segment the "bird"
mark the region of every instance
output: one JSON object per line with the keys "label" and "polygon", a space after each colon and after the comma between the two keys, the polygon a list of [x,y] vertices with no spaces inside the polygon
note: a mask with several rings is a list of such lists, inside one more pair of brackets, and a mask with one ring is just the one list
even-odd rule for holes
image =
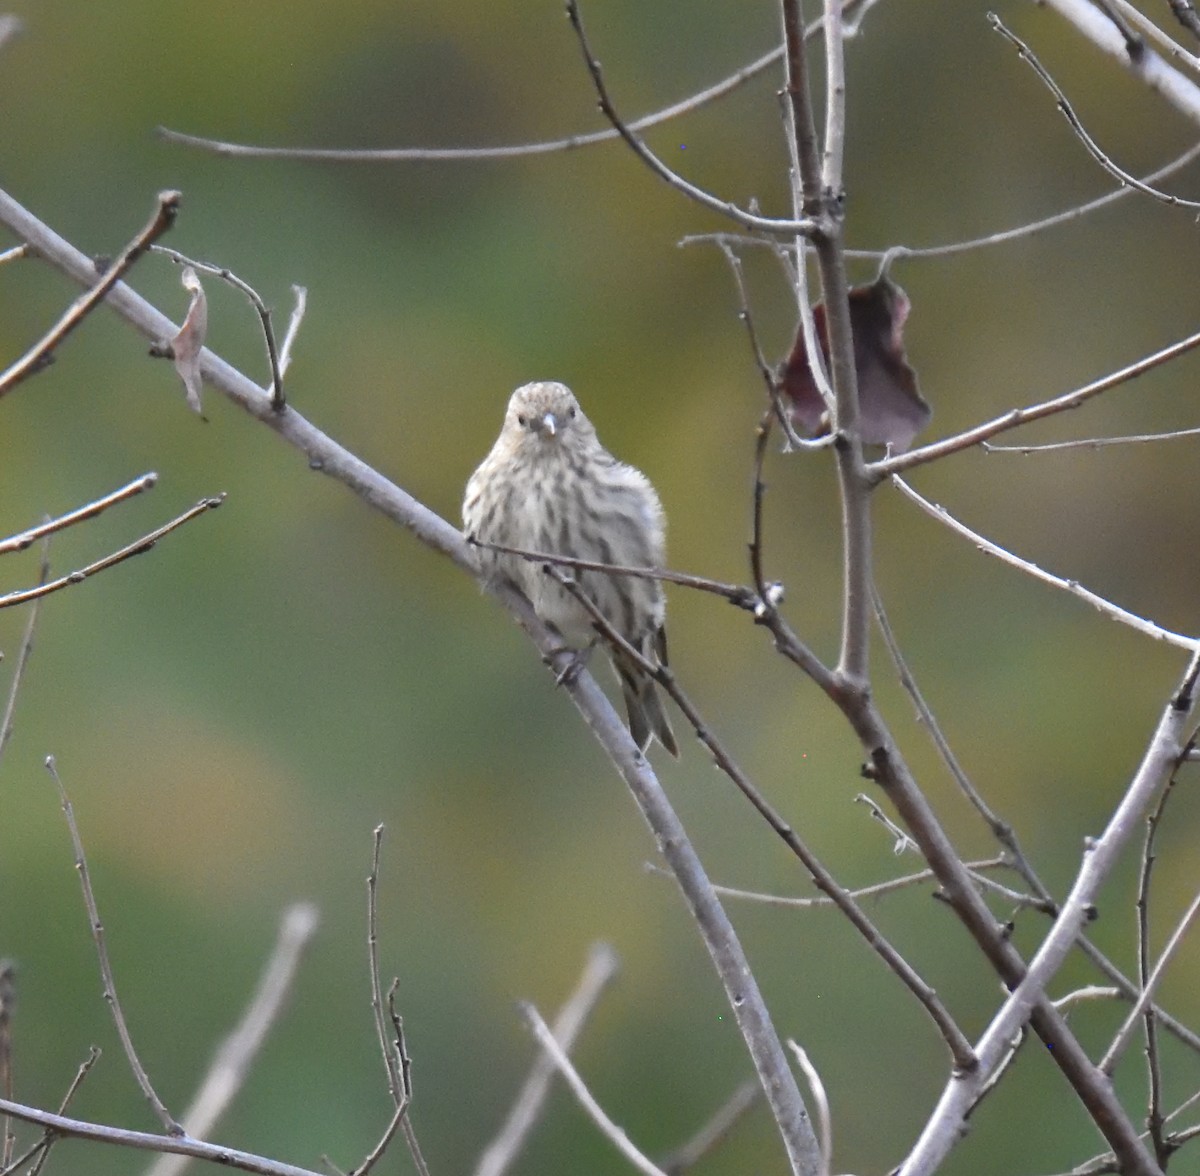
{"label": "bird", "polygon": [[[570,388],[558,381],[534,381],[512,392],[497,442],[467,482],[463,506],[464,535],[479,545],[480,568],[485,584],[508,580],[528,598],[536,613],[585,659],[598,636],[592,615],[539,561],[488,549],[487,544],[613,565],[659,569],[665,564],[665,515],[657,493],[644,473],[618,460],[604,448]],[[660,580],[581,569],[565,569],[606,622],[651,664],[667,665],[664,591]],[[654,738],[676,758],[680,752],[651,674],[614,644],[608,653],[622,689],[631,737],[644,754]]]}

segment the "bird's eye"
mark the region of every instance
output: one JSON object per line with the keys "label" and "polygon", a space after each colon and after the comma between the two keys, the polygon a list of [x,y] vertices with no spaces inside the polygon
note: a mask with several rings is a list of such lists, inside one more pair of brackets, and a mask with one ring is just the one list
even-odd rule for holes
{"label": "bird's eye", "polygon": [[518,423],[521,427],[525,427],[527,424],[527,418],[523,415],[518,415]]}
{"label": "bird's eye", "polygon": [[576,408],[573,406],[569,408],[568,415],[570,419],[575,419],[577,412]]}

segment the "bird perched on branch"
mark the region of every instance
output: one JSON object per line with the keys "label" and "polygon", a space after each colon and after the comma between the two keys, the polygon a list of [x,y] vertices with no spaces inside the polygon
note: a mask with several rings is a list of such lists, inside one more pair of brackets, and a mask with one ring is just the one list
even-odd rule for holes
{"label": "bird perched on branch", "polygon": [[[615,459],[601,444],[571,390],[561,383],[546,381],[526,384],[513,392],[497,442],[468,482],[463,506],[464,534],[477,542],[612,565],[658,569],[664,565],[665,522],[660,500],[648,479],[638,470]],[[608,624],[649,662],[666,665],[665,602],[661,581],[632,575],[563,568]],[[543,561],[481,548],[480,561],[486,578],[510,580],[527,596],[538,616],[573,646],[589,647],[598,639],[595,623],[585,606],[543,568]],[[643,753],[654,736],[675,757],[679,750],[652,677],[626,653],[614,646],[609,654],[622,686],[631,735]]]}

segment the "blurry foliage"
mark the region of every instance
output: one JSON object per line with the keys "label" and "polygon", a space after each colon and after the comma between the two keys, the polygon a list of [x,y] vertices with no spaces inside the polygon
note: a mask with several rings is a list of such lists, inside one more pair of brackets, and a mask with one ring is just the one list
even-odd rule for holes
{"label": "blurry foliage", "polygon": [[[611,1114],[651,1151],[666,1151],[696,1127],[750,1068],[673,886],[641,871],[654,849],[624,791],[526,643],[470,583],[209,393],[207,426],[187,412],[172,370],[102,311],[62,349],[54,366],[3,402],[0,531],[13,531],[156,468],[155,492],[53,542],[55,567],[80,566],[208,493],[228,491],[227,505],[136,561],[48,601],[0,784],[0,951],[21,962],[15,1074],[19,1098],[50,1106],[93,1040],[107,1051],[77,1104],[85,1117],[151,1126],[113,1041],[56,799],[40,760],[53,751],[75,801],[130,1023],[165,1097],[179,1109],[248,992],[285,902],[313,898],[325,919],[294,998],[220,1137],[298,1163],[357,1163],[389,1114],[368,1016],[363,886],[373,825],[387,823],[382,890],[384,971],[397,974],[418,1085],[414,1121],[436,1173],[465,1171],[504,1113],[533,1049],[510,1003],[527,996],[549,1013],[567,992],[593,938],[613,941],[625,970],[579,1046],[580,1065]],[[296,408],[439,511],[456,519],[463,481],[491,443],[512,385],[543,376],[571,383],[611,448],[653,477],[669,514],[674,567],[745,579],[752,433],[762,402],[721,257],[677,238],[723,226],[679,200],[615,144],[508,164],[328,166],[213,158],[156,141],[154,125],[257,142],[344,145],[509,143],[599,127],[594,102],[558,4],[272,4],[14,0],[28,30],[0,56],[6,185],[82,249],[111,253],[143,222],[161,186],[185,192],[171,246],[238,271],[286,318],[293,281],[309,286],[309,311],[288,384]],[[964,761],[1058,886],[1123,784],[1175,674],[1179,658],[988,561],[880,489],[878,580],[914,669]],[[880,5],[849,50],[849,244],[935,243],[1011,226],[1109,187],[1010,49],[974,15],[896,1]],[[1196,327],[1192,221],[1169,209],[1129,200],[1054,234],[947,260],[900,262],[895,273],[914,301],[906,339],[941,434],[1084,382]],[[959,455],[913,479],[975,527],[1171,627],[1197,629],[1195,442],[1034,457]],[[943,1081],[945,1058],[917,1011],[854,935],[830,913],[733,908],[781,1031],[804,1041],[834,1100],[838,1169],[880,1169],[912,1138]],[[682,681],[761,786],[848,883],[912,868],[852,797],[862,789],[854,743],[816,691],[771,654],[762,634],[719,601],[671,592],[671,652]],[[773,5],[645,6],[628,1],[596,7],[591,28],[619,105],[630,116],[665,104],[745,64],[777,36]],[[770,457],[769,558],[800,632],[828,653],[838,625],[837,511],[827,458]],[[772,75],[650,140],[688,174],[730,198],[782,208],[784,155]],[[1154,166],[1187,144],[1190,128],[1042,13],[1013,6],[1105,146],[1131,168]],[[692,745],[662,772],[717,881],[803,894],[799,870]],[[1061,1163],[1086,1155],[1094,1137],[1060,1079],[1033,1049],[946,1170],[983,1176],[1045,1164],[1045,1100],[1062,1109]],[[993,1007],[994,987],[951,913],[916,892],[878,904],[879,919],[975,1030]],[[1195,425],[1195,355],[1041,428],[1045,439]],[[74,292],[35,262],[0,270],[0,354],[16,356]],[[522,1170],[615,1171],[612,1155],[560,1091]],[[880,689],[914,763],[963,847],[992,849],[949,785],[881,661]],[[213,347],[266,379],[257,325],[240,296],[209,282]],[[778,1145],[760,1109],[703,1172],[775,1171]],[[762,332],[778,357],[792,329],[787,290],[768,258],[748,260]],[[55,1152],[56,1171],[126,1172],[136,1157],[68,1143]],[[187,305],[173,267],[148,258],[132,281],[173,314]],[[1114,885],[1097,932],[1119,953],[1131,942],[1128,891]],[[1161,870],[1164,926],[1193,882],[1180,851]],[[1197,814],[1181,794],[1172,837],[1193,845]],[[0,564],[6,587],[34,578],[27,555]],[[1,613],[0,648],[14,655],[23,617]],[[1175,1012],[1196,1015],[1194,985],[1168,986]]]}

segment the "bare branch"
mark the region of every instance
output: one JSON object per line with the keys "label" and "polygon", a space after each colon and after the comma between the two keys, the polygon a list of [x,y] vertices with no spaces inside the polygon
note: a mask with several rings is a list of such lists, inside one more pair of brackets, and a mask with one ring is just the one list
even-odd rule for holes
{"label": "bare branch", "polygon": [[[244,1083],[251,1065],[261,1049],[267,1034],[277,1020],[292,986],[300,960],[318,927],[318,912],[312,904],[299,903],[287,908],[282,918],[276,943],[259,980],[258,986],[239,1023],[218,1048],[205,1079],[182,1117],[182,1125],[187,1134],[196,1138],[206,1137],[229,1106]],[[190,1163],[190,1157],[178,1154],[161,1155],[148,1171],[147,1176],[176,1176]]]}
{"label": "bare branch", "polygon": [[385,825],[379,824],[373,831],[371,868],[367,880],[368,906],[368,959],[373,1019],[387,1077],[389,1093],[395,1106],[399,1106],[404,1098],[402,1075],[386,1026],[378,947],[378,904],[377,897],[380,856]]}
{"label": "bare branch", "polygon": [[771,234],[790,236],[798,233],[805,234],[814,231],[816,223],[807,219],[791,220],[764,217],[721,199],[694,185],[675,172],[652,152],[642,139],[620,118],[609,96],[599,63],[591,49],[580,15],[577,0],[566,0],[567,15],[576,34],[583,57],[597,94],[600,109],[620,136],[647,167],[674,188],[698,204],[748,228]]}
{"label": "bare branch", "polygon": [[534,562],[556,567],[603,572],[610,575],[623,575],[675,584],[718,595],[740,608],[753,612],[758,604],[758,598],[752,590],[744,586],[731,584],[695,575],[654,568],[609,564],[550,553],[518,548],[482,541],[470,536],[467,541],[472,546],[504,554],[513,555]]}
{"label": "bare branch", "polygon": [[0,596],[0,608],[10,607],[38,599],[72,585],[77,584],[134,556],[150,551],[160,539],[195,518],[221,505],[226,497],[223,493],[215,497],[204,499],[177,517],[131,544],[85,567],[55,580],[44,583],[34,588],[16,591]]}
{"label": "bare branch", "polygon": [[1183,938],[1200,909],[1200,893],[1193,900],[1171,935],[1145,985],[1141,994],[1130,1011],[1098,1066],[1101,1071],[1111,1076],[1116,1063],[1131,1039],[1161,980],[1165,968],[1177,951]]}
{"label": "bare branch", "polygon": [[828,1176],[831,1170],[833,1145],[831,1108],[824,1085],[817,1070],[802,1047],[792,1039],[788,1039],[787,1043],[808,1083],[816,1109],[823,1165],[822,1170],[823,1176]]}
{"label": "bare branch", "polygon": [[[720,896],[786,908],[805,909],[835,906],[834,900],[827,895],[807,896],[791,896],[757,892],[719,884],[714,887]],[[937,879],[932,870],[927,869],[859,888],[848,889],[847,893],[854,899],[875,898]],[[986,870],[1011,868],[1011,863],[1003,856],[967,863],[967,867],[974,875]],[[664,878],[670,877],[669,873],[653,863],[646,862],[643,867],[650,873]]]}
{"label": "bare branch", "polygon": [[51,361],[54,351],[99,303],[157,238],[169,229],[177,216],[181,195],[173,190],[159,193],[157,209],[149,222],[133,239],[93,286],[73,303],[50,331],[20,359],[0,375],[0,397]]}
{"label": "bare branch", "polygon": [[610,1119],[593,1097],[552,1032],[530,1002],[519,1002],[519,1010],[546,1054],[554,1064],[581,1106],[601,1132],[636,1169],[648,1176],[667,1176],[667,1174],[632,1144],[625,1132]]}
{"label": "bare branch", "polygon": [[[31,607],[14,668],[3,715],[0,719],[0,761],[13,732],[16,703],[32,651],[34,635],[41,603],[36,600]],[[50,568],[48,554],[49,538],[44,541],[38,580],[39,587],[47,582]]]}
{"label": "bare branch", "polygon": [[[847,248],[844,252],[846,258],[881,261],[889,256],[896,260],[921,260],[946,257],[1008,243],[1041,233],[1085,216],[1136,194],[1136,189],[1123,185],[1101,196],[1034,221],[963,240],[925,246],[894,245],[884,249]],[[770,238],[725,232],[686,235],[678,242],[682,246],[700,243],[724,243],[729,246],[778,249],[778,244]],[[1200,143],[1159,168],[1140,177],[1140,184],[1152,185],[1175,174],[1200,156]],[[806,345],[811,358],[812,346],[806,336]]]}
{"label": "bare branch", "polygon": [[108,508],[154,487],[157,481],[157,473],[148,472],[108,495],[90,502],[75,510],[4,539],[0,540],[0,555],[26,549],[39,539],[96,516]]}
{"label": "bare branch", "polygon": [[1200,40],[1200,18],[1191,0],[1168,0],[1169,7],[1181,25]]}
{"label": "bare branch", "polygon": [[280,349],[278,365],[281,378],[287,371],[290,366],[292,349],[305,316],[307,305],[307,289],[299,285],[293,285],[292,290],[295,301],[283,342]]}
{"label": "bare branch", "polygon": [[[159,126],[156,133],[165,140],[230,157],[277,158],[316,161],[366,163],[439,162],[469,162],[526,157],[567,151],[617,139],[620,133],[614,128],[521,145],[451,148],[326,149],[258,146],[228,142],[183,133]],[[627,124],[632,131],[642,131],[687,114],[725,96],[763,73],[782,58],[782,50],[777,45],[749,64],[696,93],[657,111],[640,117]],[[862,20],[878,0],[844,0],[843,15],[857,14],[857,20],[846,28],[847,38],[857,32]],[[821,30],[823,22],[819,17],[807,30],[810,37]]]}
{"label": "bare branch", "polygon": [[982,443],[991,437],[1018,426],[1075,408],[1098,394],[1105,392],[1172,360],[1200,346],[1200,331],[1078,389],[1053,399],[1010,411],[997,418],[952,437],[917,448],[904,454],[871,463],[868,468],[871,477],[877,480]]}
{"label": "bare branch", "polygon": [[1055,10],[1098,47],[1110,55],[1142,82],[1196,122],[1200,122],[1200,87],[1163,61],[1162,57],[1147,48],[1132,58],[1126,39],[1101,10],[1087,0],[1045,0],[1045,6]]}
{"label": "bare branch", "polygon": [[746,1080],[737,1087],[725,1102],[693,1137],[672,1152],[660,1162],[660,1166],[668,1176],[680,1176],[700,1161],[725,1139],[761,1096],[761,1087],[752,1080]]}
{"label": "bare branch", "polygon": [[1015,453],[1025,455],[1035,453],[1081,449],[1095,449],[1116,445],[1147,443],[1164,440],[1174,440],[1200,435],[1200,427],[1167,432],[1113,437],[1084,438],[1060,442],[1027,445],[1023,446],[993,445],[987,442],[982,442],[982,448],[989,453]]}
{"label": "bare branch", "polygon": [[999,546],[955,519],[945,508],[926,499],[898,476],[893,476],[892,482],[924,511],[985,552],[1037,579],[1078,597],[1091,605],[1103,614],[1148,636],[1189,651],[1200,649],[1200,639],[1170,631],[1111,602],[1074,581],[1057,576]]}
{"label": "bare branch", "polygon": [[[6,1099],[12,1099],[14,1087],[12,1041],[11,1031],[13,1010],[15,1003],[15,966],[11,960],[0,958],[0,1090]],[[16,1141],[11,1119],[5,1116],[2,1142],[0,1146],[0,1168],[8,1169],[11,1165]]]}
{"label": "bare branch", "polygon": [[[979,1090],[1000,1061],[1015,1033],[1024,1025],[1039,1005],[1045,1007],[1045,987],[1057,972],[1087,920],[1099,888],[1113,868],[1138,819],[1176,765],[1186,741],[1185,733],[1196,704],[1197,681],[1200,676],[1200,648],[1193,653],[1178,689],[1165,708],[1136,772],[1100,838],[1089,840],[1083,862],[1060,914],[1024,973],[976,1046],[981,1064],[976,1072],[953,1075],[917,1143],[900,1170],[901,1176],[916,1176],[934,1171],[956,1141]],[[1124,1140],[1119,1150],[1124,1172],[1154,1173],[1158,1170],[1139,1140]],[[1056,1057],[1062,1052],[1064,1041],[1059,1039],[1053,1052]],[[1102,1118],[1093,1110],[1093,1118],[1100,1127]],[[1112,1096],[1106,1078],[1105,1092]],[[1104,1131],[1112,1143],[1112,1132]]]}
{"label": "bare branch", "polygon": [[[473,1176],[501,1176],[510,1169],[541,1113],[556,1066],[544,1051],[539,1053],[503,1125],[482,1154]],[[614,949],[606,943],[595,943],[591,947],[577,987],[560,1010],[552,1029],[554,1038],[565,1052],[569,1052],[602,993],[617,973],[619,962]],[[750,1084],[757,1093],[757,1084]]]}
{"label": "bare branch", "polygon": [[203,1142],[181,1135],[158,1135],[74,1119],[0,1098],[0,1112],[42,1127],[57,1136],[76,1138],[145,1151],[179,1154],[208,1161],[221,1166],[266,1176],[326,1176],[319,1172],[225,1146]]}
{"label": "bare branch", "polygon": [[395,1055],[399,1066],[401,1079],[400,1103],[397,1107],[396,1120],[399,1124],[418,1176],[431,1176],[418,1143],[409,1113],[413,1097],[411,1074],[412,1063],[408,1054],[402,1019],[398,1014],[395,1005],[395,996],[399,983],[398,979],[394,979],[388,993],[388,1008],[389,1018],[393,1027]]}
{"label": "bare branch", "polygon": [[75,866],[79,875],[90,926],[97,951],[104,987],[104,997],[109,1006],[125,1054],[135,1078],[144,1096],[165,1129],[173,1136],[185,1136],[185,1130],[171,1115],[154,1090],[133,1045],[117,994],[106,946],[103,928],[91,884],[86,858],[70,800],[59,776],[53,756],[47,756],[45,765],[56,785],[75,854]]}
{"label": "bare branch", "polygon": [[1163,203],[1189,209],[1200,209],[1200,202],[1192,201],[1171,195],[1144,183],[1118,166],[1098,145],[1086,130],[1065,94],[1026,43],[1008,29],[994,13],[990,13],[988,18],[994,29],[1000,33],[1016,47],[1021,58],[1026,61],[1055,97],[1058,107],[1079,139],[1096,162],[1120,182]]}

